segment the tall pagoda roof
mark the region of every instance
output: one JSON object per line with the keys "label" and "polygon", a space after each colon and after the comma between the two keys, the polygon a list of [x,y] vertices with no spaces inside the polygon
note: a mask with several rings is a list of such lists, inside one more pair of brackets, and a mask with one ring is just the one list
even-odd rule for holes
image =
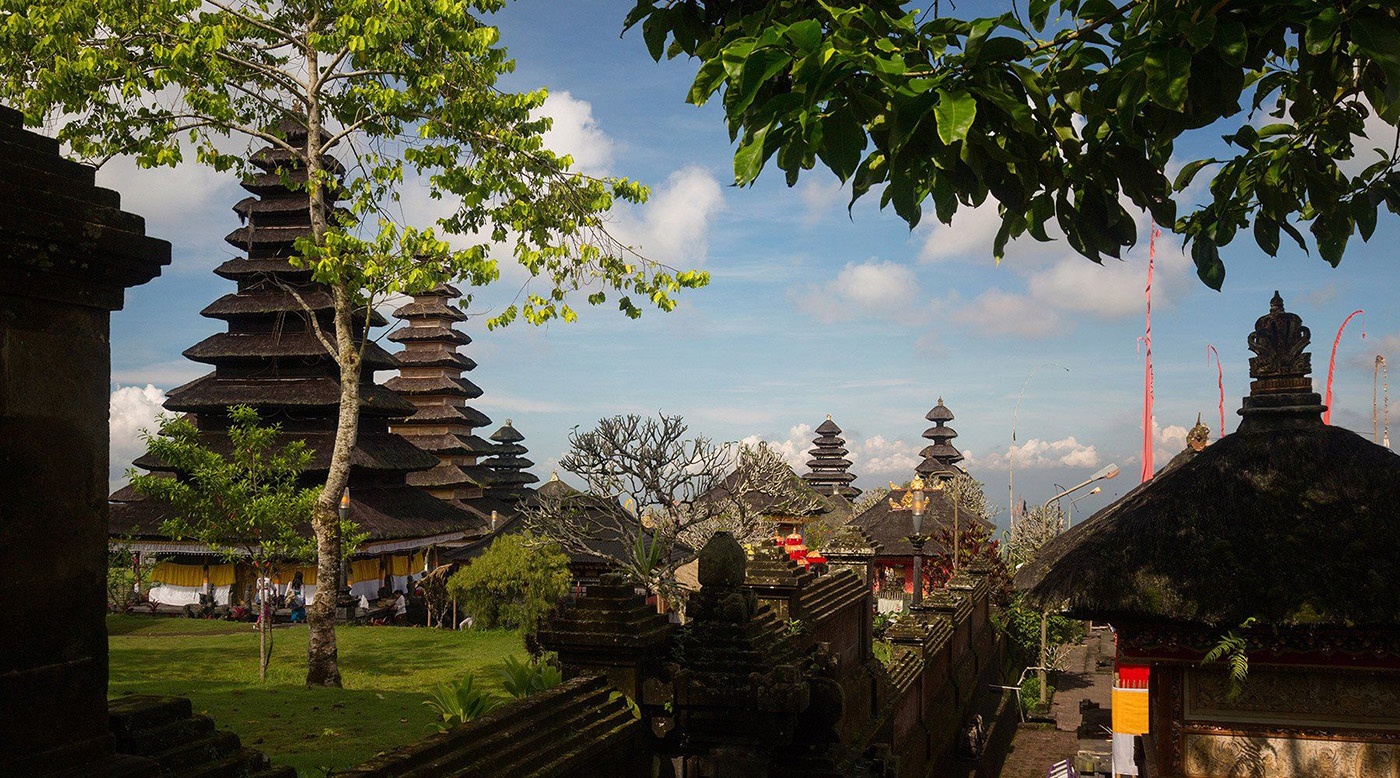
{"label": "tall pagoda roof", "polygon": [[934,422],[935,426],[927,429],[921,437],[933,441],[932,445],[926,447],[919,453],[924,459],[915,469],[918,474],[925,477],[951,477],[961,472],[955,465],[964,458],[961,452],[948,442],[957,436],[956,431],[945,425],[955,417],[944,403],[943,398],[939,397],[936,406],[926,414],[926,419]]}
{"label": "tall pagoda roof", "polygon": [[814,440],[814,447],[808,453],[811,458],[805,463],[810,471],[801,477],[819,494],[839,496],[852,501],[862,491],[850,484],[856,477],[848,472],[852,464],[846,457],[849,452],[845,447],[845,440],[839,437],[842,431],[829,415],[815,430],[819,434]]}
{"label": "tall pagoda roof", "polygon": [[[335,309],[328,288],[314,281],[309,270],[291,263],[297,239],[312,234],[306,191],[287,187],[287,182],[306,181],[306,172],[296,156],[281,148],[267,148],[254,154],[251,161],[264,171],[244,180],[243,188],[253,194],[234,207],[247,224],[227,236],[230,243],[246,251],[246,256],[223,262],[215,273],[238,284],[235,292],[220,297],[204,309],[203,316],[225,322],[226,331],[208,337],[185,351],[187,358],[212,365],[214,371],[167,392],[166,410],[185,413],[202,432],[202,443],[228,454],[233,447],[226,431],[228,406],[244,403],[257,409],[266,422],[282,424],[284,438],[303,439],[313,454],[302,481],[309,486],[324,482],[338,423],[341,394],[339,366],[312,329],[319,326],[328,334]],[[404,482],[410,473],[432,470],[439,462],[436,456],[387,431],[388,420],[413,415],[418,409],[394,391],[373,382],[374,371],[398,368],[398,361],[373,342],[365,344],[359,395],[359,435],[350,455],[351,516],[371,540],[479,532],[484,528],[477,515],[442,501]],[[118,491],[111,507],[112,531],[120,533],[165,510],[160,503]],[[359,311],[351,317],[355,332],[386,323],[379,313]],[[291,121],[276,127],[294,145],[306,142],[306,130]],[[134,464],[154,472],[171,472],[171,468],[147,454]],[[324,157],[326,169],[338,174],[343,168],[330,157]],[[333,205],[340,191],[333,185],[326,192]]]}
{"label": "tall pagoda roof", "polygon": [[1234,627],[1253,616],[1261,626],[1347,627],[1400,627],[1400,553],[1400,456],[1348,430],[1323,424],[1321,397],[1312,390],[1308,330],[1296,315],[1285,311],[1277,292],[1268,313],[1259,319],[1249,339],[1251,390],[1243,402],[1239,430],[1198,451],[1190,447],[1146,482],[1049,543],[1037,560],[1021,569],[1015,581],[1035,602],[1060,605],[1083,617],[1113,621]]}
{"label": "tall pagoda roof", "polygon": [[489,417],[465,403],[482,395],[482,390],[461,374],[475,368],[477,363],[457,350],[472,340],[454,326],[468,319],[465,313],[451,302],[461,295],[455,287],[445,284],[413,295],[409,302],[395,309],[394,316],[406,323],[388,336],[404,348],[397,354],[401,375],[385,383],[417,408],[412,416],[394,424],[393,428],[439,458],[439,465],[428,472],[413,476],[409,479],[482,515],[513,509],[501,500],[487,501],[486,490],[501,483],[495,471],[480,461],[480,457],[501,453],[498,447],[475,434],[475,430],[490,423]]}

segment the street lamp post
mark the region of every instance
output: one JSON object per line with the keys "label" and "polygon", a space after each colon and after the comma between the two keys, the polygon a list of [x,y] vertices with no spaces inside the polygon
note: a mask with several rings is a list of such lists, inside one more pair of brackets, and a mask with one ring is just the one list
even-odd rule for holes
{"label": "street lamp post", "polygon": [[923,597],[922,565],[923,561],[923,548],[929,536],[921,534],[922,522],[927,505],[927,495],[922,481],[918,476],[911,482],[910,493],[912,500],[912,524],[913,534],[907,538],[914,550],[913,585],[913,596],[911,607],[916,608],[922,607]]}
{"label": "street lamp post", "polygon": [[1115,464],[1109,464],[1084,481],[1068,489],[1061,491],[1045,502],[1046,509],[1062,498],[1076,491],[1097,481],[1111,479],[1117,476],[1120,472],[1120,468]]}
{"label": "street lamp post", "polygon": [[1074,507],[1077,503],[1079,501],[1102,491],[1102,487],[1096,486],[1088,492],[1076,498],[1070,499],[1070,509],[1069,526],[1072,526]]}
{"label": "street lamp post", "polygon": [[[340,556],[339,577],[335,594],[336,599],[348,588],[347,563],[344,552],[342,536],[342,546]],[[350,490],[347,485],[343,491],[339,504],[339,515],[342,531],[349,517],[350,507]]]}

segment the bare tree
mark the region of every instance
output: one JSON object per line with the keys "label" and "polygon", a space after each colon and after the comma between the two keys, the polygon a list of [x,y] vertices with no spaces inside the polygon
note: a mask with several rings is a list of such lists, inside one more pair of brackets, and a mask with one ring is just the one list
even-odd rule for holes
{"label": "bare tree", "polygon": [[553,540],[570,552],[606,557],[636,582],[666,596],[675,592],[675,570],[686,558],[680,547],[699,549],[716,531],[727,530],[742,542],[764,540],[772,530],[770,515],[804,516],[819,512],[826,504],[765,444],[753,446],[714,442],[703,436],[688,437],[689,429],[680,416],[628,414],[602,419],[593,430],[571,433],[569,451],[560,461],[560,467],[584,481],[584,492],[547,492],[523,514],[527,528]]}

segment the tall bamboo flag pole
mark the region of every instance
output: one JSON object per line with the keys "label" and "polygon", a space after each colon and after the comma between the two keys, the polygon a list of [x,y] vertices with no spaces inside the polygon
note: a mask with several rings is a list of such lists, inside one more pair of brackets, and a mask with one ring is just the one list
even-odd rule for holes
{"label": "tall bamboo flag pole", "polygon": [[[1347,316],[1336,334],[1332,348],[1329,363],[1324,404],[1326,408],[1323,415],[1324,424],[1330,424],[1330,418],[1333,394],[1332,390],[1337,350],[1344,331],[1353,317],[1364,314],[1364,310],[1358,309]],[[1366,338],[1363,319],[1362,340]]]}
{"label": "tall bamboo flag pole", "polygon": [[1146,327],[1144,339],[1145,357],[1144,399],[1143,410],[1143,444],[1141,481],[1144,482],[1152,477],[1154,471],[1152,423],[1153,419],[1153,379],[1151,337],[1151,293],[1155,255],[1155,239],[1161,234],[1154,221],[1150,227],[1149,248],[1149,261],[1147,283],[1145,288],[1146,310]]}
{"label": "tall bamboo flag pole", "polygon": [[1217,430],[1217,440],[1225,434],[1224,428],[1225,424],[1223,381],[1223,367],[1218,352],[1214,346],[1208,344],[1207,348],[1208,356],[1208,367],[1211,362],[1212,354],[1218,371],[1218,378],[1217,382],[1219,398],[1219,422],[1220,426]]}

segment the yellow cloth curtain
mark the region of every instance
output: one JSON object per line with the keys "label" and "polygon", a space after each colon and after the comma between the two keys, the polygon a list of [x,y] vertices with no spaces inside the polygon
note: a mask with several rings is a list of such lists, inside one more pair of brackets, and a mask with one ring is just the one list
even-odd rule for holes
{"label": "yellow cloth curtain", "polygon": [[389,570],[392,575],[399,576],[404,576],[409,575],[412,571],[410,560],[408,556],[394,556],[390,558]]}
{"label": "yellow cloth curtain", "polygon": [[209,581],[212,586],[226,586],[234,584],[236,581],[235,565],[231,563],[227,564],[210,565],[208,568],[208,577]]}
{"label": "yellow cloth curtain", "polygon": [[357,583],[365,581],[375,581],[380,580],[379,563],[377,559],[362,559],[360,560],[353,560],[350,564],[349,576],[351,583]]}
{"label": "yellow cloth curtain", "polygon": [[1112,728],[1115,733],[1138,735],[1149,733],[1148,699],[1149,699],[1148,689],[1127,689],[1114,687],[1112,691],[1111,701],[1112,709]]}
{"label": "yellow cloth curtain", "polygon": [[174,586],[193,587],[203,586],[204,580],[204,569],[202,565],[187,565],[165,562],[156,566],[150,576],[151,580]]}
{"label": "yellow cloth curtain", "polygon": [[317,568],[314,566],[288,566],[286,567],[278,567],[275,578],[280,584],[284,586],[291,583],[297,573],[301,571],[303,578],[303,583],[311,585],[316,583],[317,575]]}
{"label": "yellow cloth curtain", "polygon": [[422,571],[425,565],[425,553],[420,551],[414,553],[411,557],[411,568],[414,573]]}

